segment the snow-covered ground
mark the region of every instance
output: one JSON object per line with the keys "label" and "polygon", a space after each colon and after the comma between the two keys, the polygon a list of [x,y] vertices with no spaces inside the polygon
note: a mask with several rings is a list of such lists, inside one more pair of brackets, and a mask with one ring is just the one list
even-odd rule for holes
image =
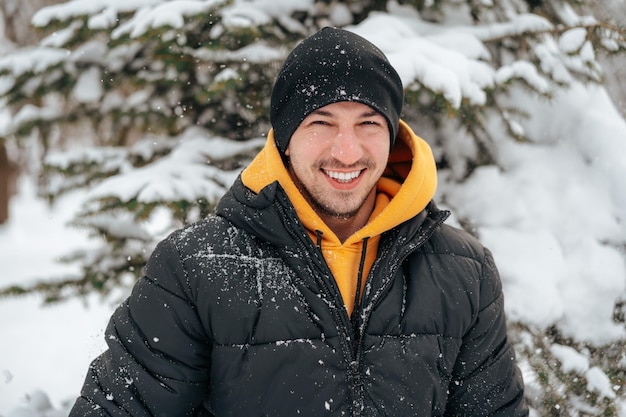
{"label": "snow-covered ground", "polygon": [[[0,417],[7,417],[26,405],[28,396],[35,400],[39,389],[47,394],[52,402],[52,406],[57,409],[77,395],[89,363],[105,346],[102,335],[113,306],[101,303],[95,296],[89,299],[87,305],[79,300],[74,300],[57,305],[42,307],[42,299],[33,295],[25,298],[0,299]],[[57,276],[73,270],[69,267],[56,262],[57,258],[66,254],[73,248],[89,245],[89,241],[83,231],[69,228],[65,225],[77,208],[80,200],[79,195],[67,196],[52,208],[35,197],[34,185],[29,178],[22,178],[19,183],[19,193],[12,199],[10,209],[10,223],[0,226],[0,287],[38,277]]]}

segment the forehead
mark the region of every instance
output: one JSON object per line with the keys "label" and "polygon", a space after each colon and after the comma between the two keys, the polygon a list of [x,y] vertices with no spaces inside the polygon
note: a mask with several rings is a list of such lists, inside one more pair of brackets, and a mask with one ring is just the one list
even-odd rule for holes
{"label": "forehead", "polygon": [[342,101],[329,104],[321,107],[313,111],[310,115],[335,116],[348,115],[358,117],[370,117],[377,116],[384,117],[378,111],[367,105],[362,103],[349,101]]}

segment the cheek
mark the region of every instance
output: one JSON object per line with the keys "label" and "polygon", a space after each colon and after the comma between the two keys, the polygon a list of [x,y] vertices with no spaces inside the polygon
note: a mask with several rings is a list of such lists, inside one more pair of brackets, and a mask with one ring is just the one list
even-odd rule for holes
{"label": "cheek", "polygon": [[370,142],[366,145],[369,153],[375,158],[377,162],[382,163],[386,165],[389,156],[390,148],[390,144],[388,139],[382,140],[378,140],[378,139]]}
{"label": "cheek", "polygon": [[303,153],[301,149],[296,147],[289,149],[289,153],[285,152],[289,160],[289,169],[299,177],[301,177],[306,168],[310,165],[310,161],[306,157],[306,153]]}
{"label": "cheek", "polygon": [[314,135],[301,138],[291,142],[286,151],[286,155],[290,156],[291,159],[297,160],[302,162],[313,161],[323,153],[326,145],[325,145],[324,141]]}

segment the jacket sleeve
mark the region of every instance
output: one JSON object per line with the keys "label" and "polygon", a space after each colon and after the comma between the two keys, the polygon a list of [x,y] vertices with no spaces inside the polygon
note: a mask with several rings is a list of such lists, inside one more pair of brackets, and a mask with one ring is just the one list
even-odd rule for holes
{"label": "jacket sleeve", "polygon": [[524,388],[521,373],[515,363],[515,353],[507,338],[503,296],[499,275],[490,252],[486,248],[482,264],[482,274],[480,282],[479,312],[473,325],[463,338],[463,342],[455,364],[449,389],[450,393],[445,416],[489,416],[518,417],[527,416],[529,412],[524,400]]}
{"label": "jacket sleeve", "polygon": [[186,273],[175,245],[170,237],[158,245],[147,264],[146,275],[137,282],[128,298],[114,313],[105,332],[108,349],[90,364],[81,393],[70,413],[70,417],[101,416],[191,416],[200,407],[209,390],[210,345],[194,306],[190,299]]}

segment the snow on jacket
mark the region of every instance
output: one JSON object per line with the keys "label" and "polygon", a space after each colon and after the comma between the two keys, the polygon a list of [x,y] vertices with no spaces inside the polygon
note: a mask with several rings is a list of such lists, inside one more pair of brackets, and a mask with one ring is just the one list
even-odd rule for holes
{"label": "snow on jacket", "polygon": [[136,284],[130,296],[115,312],[105,333],[109,349],[93,362],[70,417],[89,416],[399,416],[527,416],[521,376],[507,338],[501,284],[490,252],[468,234],[443,223],[449,214],[430,202],[435,188],[434,163],[427,144],[403,124],[385,176],[379,184],[376,207],[368,225],[341,244],[300,196],[282,163],[270,133],[265,147],[220,201],[215,215],[174,233],[158,245],[147,264],[145,276]]}

